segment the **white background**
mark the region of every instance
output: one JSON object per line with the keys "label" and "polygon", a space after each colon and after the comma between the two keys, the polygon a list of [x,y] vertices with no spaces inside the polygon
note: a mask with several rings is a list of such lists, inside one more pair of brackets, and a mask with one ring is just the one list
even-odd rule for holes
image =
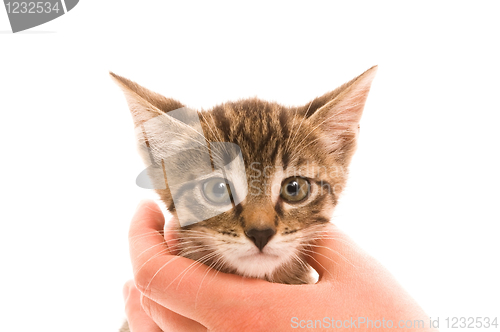
{"label": "white background", "polygon": [[135,151],[132,121],[122,94],[108,76],[109,69],[149,88],[179,100],[190,106],[207,108],[227,100],[255,96],[289,105],[304,104],[377,64],[379,68],[364,114],[359,148],[353,162],[349,185],[333,220],[374,256],[381,261],[433,318],[452,316],[500,316],[499,223],[500,64],[498,2],[367,2],[324,2],[238,3],[162,1],[82,1],[65,16],[23,33],[11,34],[6,12],[0,6],[0,196],[0,331],[116,331],[124,318],[121,287],[130,276],[127,236],[129,221],[139,200],[152,194],[135,186],[135,178],[143,168]]}

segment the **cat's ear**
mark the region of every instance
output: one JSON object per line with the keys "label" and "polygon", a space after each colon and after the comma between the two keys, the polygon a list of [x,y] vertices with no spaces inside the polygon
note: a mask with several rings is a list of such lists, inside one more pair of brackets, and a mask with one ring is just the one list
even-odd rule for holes
{"label": "cat's ear", "polygon": [[328,152],[333,154],[338,161],[346,166],[349,163],[356,146],[356,140],[359,129],[359,123],[368,95],[373,80],[377,70],[377,66],[374,66],[359,76],[341,86],[335,90],[315,99],[309,104],[303,107],[305,111],[304,115],[313,127],[321,130],[326,139],[324,141],[327,146]]}
{"label": "cat's ear", "polygon": [[124,93],[132,115],[136,130],[136,135],[138,143],[139,151],[146,165],[159,165],[170,156],[184,150],[190,146],[203,143],[203,134],[200,126],[192,125],[192,123],[200,122],[196,111],[186,108],[179,102],[165,97],[149,90],[127,79],[110,72],[111,76]]}
{"label": "cat's ear", "polygon": [[131,112],[133,117],[134,123],[136,127],[153,118],[159,115],[184,107],[181,103],[175,100],[167,98],[159,94],[149,90],[130,80],[110,72],[111,77],[124,93]]}

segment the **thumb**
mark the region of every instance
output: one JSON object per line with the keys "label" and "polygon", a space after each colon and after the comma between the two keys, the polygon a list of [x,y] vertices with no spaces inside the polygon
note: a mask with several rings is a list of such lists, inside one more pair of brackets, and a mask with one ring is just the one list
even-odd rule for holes
{"label": "thumb", "polygon": [[336,226],[330,223],[325,231],[321,232],[316,241],[311,244],[307,261],[318,273],[321,281],[326,280],[338,280],[352,274],[353,270],[357,270],[369,260],[369,255],[362,249],[349,237]]}

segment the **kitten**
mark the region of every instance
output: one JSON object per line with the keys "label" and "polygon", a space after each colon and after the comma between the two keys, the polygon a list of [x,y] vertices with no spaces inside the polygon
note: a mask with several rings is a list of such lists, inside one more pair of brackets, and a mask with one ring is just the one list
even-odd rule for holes
{"label": "kitten", "polygon": [[129,80],[112,73],[112,77],[124,92],[135,123],[140,151],[147,165],[151,183],[173,216],[172,222],[176,223],[179,255],[199,261],[220,271],[287,284],[302,284],[315,282],[306,259],[314,248],[314,243],[329,222],[346,181],[348,166],[355,149],[360,119],[377,67],[374,66],[356,78],[302,106],[288,107],[254,98],[221,104],[209,110],[197,112],[185,108],[183,104],[148,90]]}

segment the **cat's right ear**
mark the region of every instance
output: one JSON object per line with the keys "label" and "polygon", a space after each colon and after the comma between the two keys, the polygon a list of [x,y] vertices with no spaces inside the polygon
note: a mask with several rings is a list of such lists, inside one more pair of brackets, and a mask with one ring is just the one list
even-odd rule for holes
{"label": "cat's right ear", "polygon": [[153,165],[161,165],[163,160],[167,160],[172,155],[181,151],[187,146],[200,143],[203,138],[202,134],[200,135],[201,128],[197,131],[188,124],[191,117],[198,121],[197,113],[184,107],[180,102],[165,97],[149,90],[127,79],[110,72],[111,76],[124,93],[132,115],[134,123],[139,152],[146,166]]}
{"label": "cat's right ear", "polygon": [[181,103],[175,100],[167,98],[159,94],[149,90],[130,80],[110,72],[110,75],[117,85],[121,88],[124,93],[134,120],[135,128],[141,125],[145,122],[155,117],[180,108],[185,107]]}

